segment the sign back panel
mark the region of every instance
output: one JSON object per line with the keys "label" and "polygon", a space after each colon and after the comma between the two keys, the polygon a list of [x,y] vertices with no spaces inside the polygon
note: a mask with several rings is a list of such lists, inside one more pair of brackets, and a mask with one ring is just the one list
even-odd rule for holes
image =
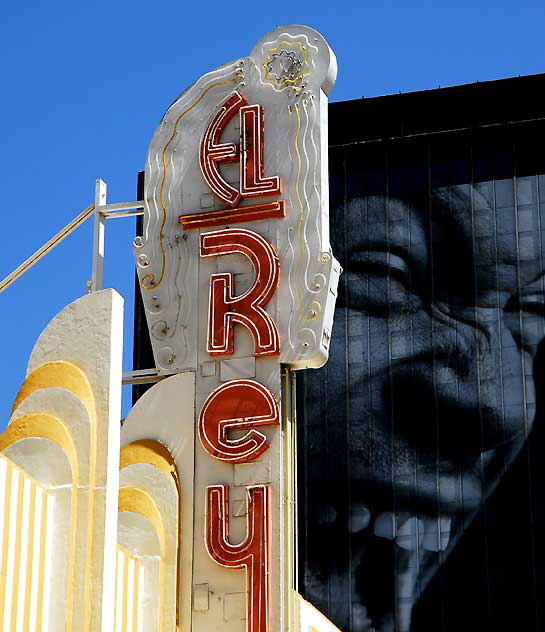
{"label": "sign back panel", "polygon": [[[157,367],[164,373],[198,368],[198,299],[202,277],[198,258],[193,255],[199,249],[199,231],[217,227],[256,227],[276,249],[283,270],[277,296],[267,309],[276,316],[282,336],[280,361],[295,368],[320,366],[327,360],[335,295],[340,269],[330,250],[328,220],[327,133],[327,96],[336,78],[336,58],[322,36],[305,26],[282,27],[261,39],[249,56],[225,65],[201,77],[172,104],[159,125],[151,142],[146,163],[144,236],[135,240],[135,259]],[[246,290],[246,268],[240,268],[236,282]]]}

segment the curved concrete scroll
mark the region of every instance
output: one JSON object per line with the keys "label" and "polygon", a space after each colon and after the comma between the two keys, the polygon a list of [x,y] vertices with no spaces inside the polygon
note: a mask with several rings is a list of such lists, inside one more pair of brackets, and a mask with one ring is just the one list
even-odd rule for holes
{"label": "curved concrete scroll", "polygon": [[[171,568],[174,560],[178,565],[178,591],[177,600],[164,602],[164,630],[175,630],[176,621],[175,617],[176,601],[178,602],[179,630],[183,632],[191,632],[192,593],[193,537],[195,417],[195,377],[193,373],[182,373],[157,383],[140,398],[125,420],[121,434],[121,461],[120,494],[124,488],[143,491],[155,504],[163,522],[164,536],[160,549],[168,564],[165,582],[171,581],[176,575]],[[168,464],[159,452],[154,455],[144,448],[152,448],[154,442],[158,442],[172,460],[172,468],[168,470]],[[178,507],[178,516],[174,511]]]}
{"label": "curved concrete scroll", "polygon": [[[64,308],[45,328],[32,351],[25,380],[16,398],[8,427],[0,437],[0,449],[10,461],[23,471],[24,489],[19,485],[22,501],[32,516],[39,512],[43,523],[33,529],[38,541],[24,535],[14,540],[20,564],[16,574],[26,573],[28,590],[44,594],[38,604],[31,607],[32,613],[16,611],[18,619],[10,619],[10,626],[26,626],[29,616],[45,629],[102,632],[110,629],[114,600],[115,557],[117,512],[123,301],[112,289],[86,295]],[[17,597],[20,604],[33,601],[22,593]],[[39,509],[32,504],[36,498],[41,498]]]}

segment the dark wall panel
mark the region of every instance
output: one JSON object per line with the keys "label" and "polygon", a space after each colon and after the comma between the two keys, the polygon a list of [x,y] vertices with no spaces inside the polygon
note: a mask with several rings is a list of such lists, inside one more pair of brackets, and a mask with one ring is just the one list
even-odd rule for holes
{"label": "dark wall panel", "polygon": [[329,363],[321,370],[298,373],[299,474],[301,591],[343,630],[355,632],[494,630],[544,630],[542,598],[545,579],[545,466],[545,433],[542,396],[545,320],[543,240],[545,225],[545,125],[538,122],[330,148],[332,241],[334,252],[343,266]]}

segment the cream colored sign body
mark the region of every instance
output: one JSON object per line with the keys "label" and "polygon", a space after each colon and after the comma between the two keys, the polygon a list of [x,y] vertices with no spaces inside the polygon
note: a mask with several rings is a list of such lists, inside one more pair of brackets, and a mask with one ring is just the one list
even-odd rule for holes
{"label": "cream colored sign body", "polygon": [[[151,142],[146,162],[144,236],[135,240],[134,254],[157,368],[165,374],[185,372],[195,377],[183,386],[188,408],[195,409],[193,470],[182,484],[182,555],[181,629],[185,631],[269,632],[294,629],[298,615],[293,596],[294,481],[293,428],[287,399],[291,388],[281,385],[281,365],[294,369],[321,366],[327,360],[339,269],[331,251],[328,231],[327,96],[336,78],[336,60],[322,35],[304,26],[280,27],[260,40],[249,55],[202,76],[172,104],[160,123]],[[252,455],[238,458],[228,456],[249,433],[228,431],[207,440],[205,416],[215,407],[210,395],[222,386],[230,389],[243,386],[264,392],[282,404],[282,415],[276,426],[259,428],[269,445]],[[246,539],[255,507],[251,498],[257,485],[268,497],[266,538],[268,599],[247,598],[259,592],[246,565],[236,569],[230,549]],[[209,541],[219,527],[214,521],[213,489],[228,495],[229,535],[220,552]],[[129,415],[126,433],[136,426]],[[256,607],[268,610],[256,617]],[[242,426],[249,423],[241,412]]]}

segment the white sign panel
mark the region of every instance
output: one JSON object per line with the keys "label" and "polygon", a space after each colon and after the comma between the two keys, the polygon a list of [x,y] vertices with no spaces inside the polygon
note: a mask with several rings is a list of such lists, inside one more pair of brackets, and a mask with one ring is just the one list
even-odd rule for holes
{"label": "white sign panel", "polygon": [[[163,373],[193,372],[194,438],[194,472],[190,480],[181,480],[182,524],[193,514],[191,542],[182,532],[184,555],[191,558],[192,613],[181,613],[183,629],[199,632],[221,629],[230,632],[274,632],[289,629],[294,618],[294,430],[290,413],[289,384],[281,384],[281,364],[294,369],[322,366],[327,358],[340,267],[331,253],[328,231],[327,95],[336,78],[336,59],[322,36],[305,26],[281,27],[258,42],[251,54],[205,75],[179,97],[165,114],[152,140],[146,165],[144,235],[135,239],[135,259],[157,367]],[[184,485],[191,485],[193,502],[184,506]]]}
{"label": "white sign panel", "polygon": [[[257,229],[277,250],[281,271],[278,290],[266,308],[277,323],[280,334],[280,361],[294,368],[321,366],[327,358],[339,267],[332,255],[328,236],[327,119],[328,94],[336,78],[336,59],[322,35],[304,26],[281,27],[259,41],[249,56],[229,63],[201,77],[173,103],[158,126],[148,152],[145,180],[145,216],[144,237],[135,241],[135,255],[157,368],[166,372],[197,369],[198,330],[204,317],[198,310],[198,298],[204,286],[208,292],[208,279],[203,279],[198,255],[200,232],[215,227],[243,226]],[[239,295],[249,282],[245,268],[236,273],[231,290]]]}

